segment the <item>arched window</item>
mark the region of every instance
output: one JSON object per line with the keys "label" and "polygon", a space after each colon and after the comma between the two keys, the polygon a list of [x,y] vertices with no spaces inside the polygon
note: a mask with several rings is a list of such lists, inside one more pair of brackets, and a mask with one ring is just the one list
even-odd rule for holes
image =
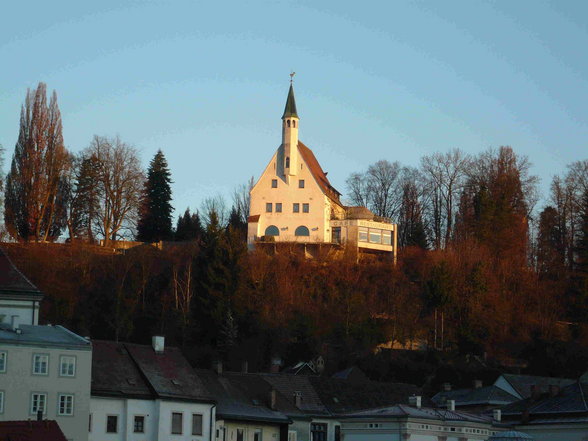
{"label": "arched window", "polygon": [[300,226],[296,228],[295,232],[295,236],[309,236],[309,229],[305,226]]}
{"label": "arched window", "polygon": [[287,120],[287,127],[290,128],[290,120]]}
{"label": "arched window", "polygon": [[297,127],[296,126],[296,121],[294,120],[293,119],[292,124],[293,128]]}
{"label": "arched window", "polygon": [[266,228],[265,233],[266,236],[279,236],[279,230],[276,226],[272,225],[271,225]]}

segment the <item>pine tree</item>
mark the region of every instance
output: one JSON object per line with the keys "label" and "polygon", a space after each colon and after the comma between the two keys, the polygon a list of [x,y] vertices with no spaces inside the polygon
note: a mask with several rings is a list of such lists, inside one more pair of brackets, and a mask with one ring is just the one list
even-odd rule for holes
{"label": "pine tree", "polygon": [[173,208],[171,204],[172,195],[171,192],[171,174],[169,170],[167,162],[161,150],[159,150],[150,163],[147,178],[141,215],[139,222],[137,236],[138,240],[151,242],[162,240],[169,240],[172,236],[172,214]]}
{"label": "pine tree", "polygon": [[191,214],[188,207],[183,215],[179,216],[177,223],[175,234],[175,241],[190,241],[199,240],[202,236],[203,230],[198,212]]}
{"label": "pine tree", "polygon": [[100,166],[96,156],[90,156],[83,158],[76,174],[75,188],[73,196],[71,222],[72,226],[71,230],[76,238],[83,238],[92,244],[94,241],[94,225],[99,207],[99,190],[96,185]]}

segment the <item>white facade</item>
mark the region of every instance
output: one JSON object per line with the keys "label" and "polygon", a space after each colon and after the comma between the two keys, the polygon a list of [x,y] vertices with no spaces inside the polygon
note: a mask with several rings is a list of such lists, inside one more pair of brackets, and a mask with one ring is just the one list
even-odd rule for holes
{"label": "white facade", "polygon": [[279,425],[272,425],[265,423],[260,423],[246,422],[231,420],[225,420],[219,419],[216,423],[216,441],[237,441],[242,435],[242,441],[280,441],[280,430]]}
{"label": "white facade", "polygon": [[15,316],[20,324],[38,325],[39,312],[40,306],[40,301],[31,299],[24,299],[4,298],[0,297],[0,323],[11,324]]}
{"label": "white facade", "polygon": [[[90,402],[90,413],[91,417],[89,439],[91,441],[142,441],[146,440],[161,441],[173,440],[178,441],[211,441],[215,428],[215,410],[213,404],[176,401],[102,397],[92,396]],[[182,423],[180,433],[172,433],[172,417],[173,413],[182,415],[181,419]],[[201,434],[193,434],[192,428],[193,415],[201,416],[202,426]],[[112,424],[108,428],[108,417],[116,417],[115,433],[107,431],[113,429]],[[136,417],[142,420],[142,424],[136,424]]]}

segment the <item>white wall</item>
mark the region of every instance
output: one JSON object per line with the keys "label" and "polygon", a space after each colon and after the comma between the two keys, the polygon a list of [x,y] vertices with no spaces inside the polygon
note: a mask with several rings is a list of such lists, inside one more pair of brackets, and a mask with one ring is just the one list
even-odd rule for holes
{"label": "white wall", "polygon": [[534,437],[535,441],[588,441],[588,423],[583,424],[563,425],[522,426],[517,426],[516,430],[526,433]]}
{"label": "white wall", "polygon": [[0,317],[4,316],[0,322],[10,324],[12,315],[18,315],[20,324],[31,325],[38,325],[39,309],[40,302],[29,300],[20,300],[0,299]]}
{"label": "white wall", "polygon": [[261,429],[262,435],[262,441],[280,441],[280,430],[278,424],[272,425],[260,423],[248,423],[239,421],[225,420],[220,420],[216,422],[219,430],[217,441],[223,441],[223,429],[226,434],[225,441],[236,441],[237,437],[237,430],[241,428],[244,432],[244,441],[253,441],[255,432]]}

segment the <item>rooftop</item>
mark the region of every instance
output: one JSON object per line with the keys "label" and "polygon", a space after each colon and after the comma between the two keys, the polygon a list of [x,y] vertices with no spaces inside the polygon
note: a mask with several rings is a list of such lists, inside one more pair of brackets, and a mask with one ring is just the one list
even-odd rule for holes
{"label": "rooftop", "polygon": [[3,323],[0,326],[0,342],[7,344],[33,346],[65,348],[87,350],[91,350],[91,345],[90,341],[78,335],[59,325],[54,326],[50,325],[43,326],[39,325],[19,325],[20,332],[14,331],[9,324]]}
{"label": "rooftop", "polygon": [[67,441],[57,422],[53,420],[33,421],[0,421],[0,441]]}
{"label": "rooftop", "polygon": [[17,298],[40,300],[42,299],[43,295],[41,291],[19,271],[4,251],[0,247],[0,297],[12,297],[17,296]]}
{"label": "rooftop", "polygon": [[441,391],[431,398],[436,405],[443,405],[449,400],[455,400],[456,406],[486,405],[496,405],[498,406],[508,404],[517,401],[519,398],[511,394],[496,386],[493,385],[484,387],[463,389],[459,389],[448,391]]}

